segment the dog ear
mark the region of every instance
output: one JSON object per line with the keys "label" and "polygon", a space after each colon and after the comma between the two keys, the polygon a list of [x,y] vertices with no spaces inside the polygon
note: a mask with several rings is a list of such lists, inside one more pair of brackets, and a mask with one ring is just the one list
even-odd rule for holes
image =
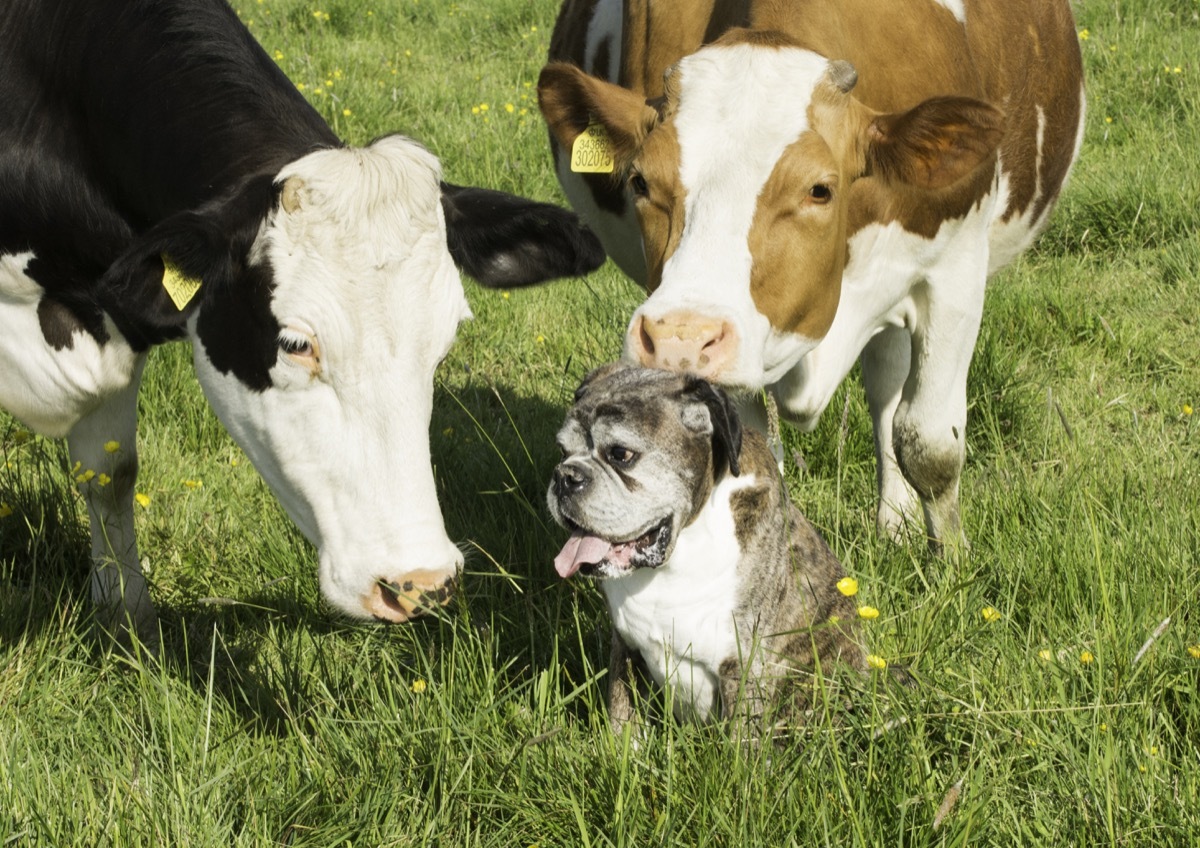
{"label": "dog ear", "polygon": [[725,392],[698,377],[688,376],[682,393],[684,398],[704,405],[708,410],[712,426],[714,473],[718,473],[722,464],[727,464],[730,472],[734,477],[740,474],[739,460],[742,444],[742,429],[736,409]]}

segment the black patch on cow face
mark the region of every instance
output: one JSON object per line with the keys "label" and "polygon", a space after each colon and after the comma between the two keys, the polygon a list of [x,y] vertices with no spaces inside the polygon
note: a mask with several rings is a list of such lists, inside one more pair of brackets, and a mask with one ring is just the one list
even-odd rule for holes
{"label": "black patch on cow face", "polygon": [[231,373],[241,382],[255,391],[264,391],[272,385],[270,370],[277,361],[278,339],[281,328],[270,306],[275,283],[271,266],[267,263],[246,268],[233,285],[209,293],[197,319],[196,334],[213,366],[223,373]]}

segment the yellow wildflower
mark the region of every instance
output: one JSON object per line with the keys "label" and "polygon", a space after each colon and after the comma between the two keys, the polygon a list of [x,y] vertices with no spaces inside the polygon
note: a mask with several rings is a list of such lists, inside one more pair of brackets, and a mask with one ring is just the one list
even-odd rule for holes
{"label": "yellow wildflower", "polygon": [[860,606],[858,609],[858,615],[865,620],[873,620],[879,617],[879,610],[870,606]]}
{"label": "yellow wildflower", "polygon": [[1113,123],[1113,119],[1110,115],[1105,117],[1105,121],[1108,125],[1109,124]]}
{"label": "yellow wildflower", "polygon": [[275,60],[278,61],[283,59],[284,55],[282,51],[278,49],[276,49],[273,54]]}
{"label": "yellow wildflower", "polygon": [[418,679],[413,681],[410,688],[413,693],[420,694],[425,692],[427,688],[427,682],[423,679]]}
{"label": "yellow wildflower", "polygon": [[1080,662],[1084,664],[1089,664],[1093,662],[1094,656],[1092,652],[1085,650],[1080,654]]}
{"label": "yellow wildflower", "polygon": [[81,484],[89,482],[96,476],[96,471],[89,469],[75,476],[76,482]]}
{"label": "yellow wildflower", "polygon": [[481,112],[485,112],[489,111],[489,104],[483,101],[479,106]]}
{"label": "yellow wildflower", "polygon": [[111,477],[104,473],[100,473],[96,478],[99,486],[103,487],[108,485],[111,481]]}
{"label": "yellow wildflower", "polygon": [[844,577],[837,582],[836,586],[839,592],[845,596],[851,597],[858,593],[858,581],[851,577]]}
{"label": "yellow wildflower", "polygon": [[202,487],[203,483],[201,479],[186,479],[182,481],[183,485],[189,489],[197,489]]}
{"label": "yellow wildflower", "polygon": [[990,623],[994,623],[1002,618],[1002,613],[994,607],[988,606],[983,609],[981,613],[986,622]]}
{"label": "yellow wildflower", "polygon": [[503,291],[501,297],[502,295],[502,299],[508,300],[510,297],[510,293],[507,291]]}
{"label": "yellow wildflower", "polygon": [[352,115],[352,110],[349,108],[344,108],[342,111],[343,116],[348,117]]}
{"label": "yellow wildflower", "polygon": [[866,657],[867,664],[871,669],[882,670],[887,668],[887,660],[877,655],[871,654]]}
{"label": "yellow wildflower", "polygon": [[152,499],[146,494],[140,492],[135,494],[134,500],[135,500],[137,504],[143,508],[149,508]]}
{"label": "yellow wildflower", "polygon": [[1053,655],[1051,651],[1047,649],[1043,649],[1038,652],[1039,658],[1043,661],[1050,661]]}
{"label": "yellow wildflower", "polygon": [[71,472],[73,475],[79,472],[81,465],[81,461],[76,461],[73,466]]}
{"label": "yellow wildflower", "polygon": [[1108,729],[1108,724],[1103,722],[1099,724],[1098,729],[1101,733],[1105,733]]}
{"label": "yellow wildflower", "polygon": [[103,448],[106,452],[112,454],[118,452],[120,449],[120,443],[115,440],[111,440],[104,443]]}
{"label": "yellow wildflower", "polygon": [[1192,658],[1200,660],[1200,644],[1194,644],[1189,646],[1187,650],[1189,654]]}
{"label": "yellow wildflower", "polygon": [[1182,407],[1182,412],[1185,416],[1189,416],[1193,414],[1193,407],[1189,404],[1184,403]]}
{"label": "yellow wildflower", "polygon": [[1090,38],[1090,34],[1089,29],[1085,28],[1078,31],[1078,36],[1081,41],[1085,41]]}
{"label": "yellow wildflower", "polygon": [[504,107],[506,112],[512,114],[515,110],[515,106],[511,102],[507,102]]}
{"label": "yellow wildflower", "polygon": [[544,344],[545,340],[545,339],[544,335],[539,334],[535,339],[536,343],[540,344]]}

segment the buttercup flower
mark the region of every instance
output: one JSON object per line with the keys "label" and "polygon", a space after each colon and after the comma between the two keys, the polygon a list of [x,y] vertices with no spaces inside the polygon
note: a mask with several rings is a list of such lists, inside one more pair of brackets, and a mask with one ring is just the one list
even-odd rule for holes
{"label": "buttercup flower", "polygon": [[427,682],[423,679],[418,679],[412,682],[410,689],[413,693],[420,694],[425,692],[427,688]]}
{"label": "buttercup flower", "polygon": [[152,499],[146,494],[140,492],[135,494],[134,501],[143,508],[149,508]]}
{"label": "buttercup flower", "polygon": [[882,670],[887,668],[887,661],[883,658],[877,655],[871,654],[866,657],[867,664],[871,669]]}
{"label": "buttercup flower", "polygon": [[876,608],[869,606],[862,606],[858,608],[858,615],[865,620],[872,620],[877,619],[880,613]]}
{"label": "buttercup flower", "polygon": [[1193,644],[1187,648],[1189,654],[1192,658],[1200,660],[1200,644]]}
{"label": "buttercup flower", "polygon": [[986,622],[993,623],[1001,619],[1003,615],[996,608],[989,606],[983,609],[981,613]]}
{"label": "buttercup flower", "polygon": [[1093,662],[1094,656],[1092,652],[1085,650],[1080,654],[1080,662],[1084,664],[1089,664]]}
{"label": "buttercup flower", "polygon": [[104,443],[103,448],[107,453],[112,454],[118,452],[120,449],[120,442],[115,440],[111,440]]}
{"label": "buttercup flower", "polygon": [[107,486],[111,482],[111,478],[105,473],[101,473],[96,477],[98,484],[102,487]]}
{"label": "buttercup flower", "polygon": [[1048,649],[1041,649],[1038,653],[1038,657],[1043,661],[1047,662],[1051,660],[1053,656],[1051,651]]}
{"label": "buttercup flower", "polygon": [[841,594],[848,597],[854,596],[858,591],[858,581],[851,577],[844,577],[837,582],[836,587]]}

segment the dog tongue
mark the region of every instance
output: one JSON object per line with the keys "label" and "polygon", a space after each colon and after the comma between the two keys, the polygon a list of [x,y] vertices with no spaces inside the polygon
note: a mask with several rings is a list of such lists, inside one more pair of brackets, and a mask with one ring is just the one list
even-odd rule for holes
{"label": "dog tongue", "polygon": [[586,535],[579,531],[574,531],[560,553],[555,557],[554,563],[557,573],[564,579],[572,576],[584,564],[597,564],[603,561],[613,549],[611,543],[592,535]]}

